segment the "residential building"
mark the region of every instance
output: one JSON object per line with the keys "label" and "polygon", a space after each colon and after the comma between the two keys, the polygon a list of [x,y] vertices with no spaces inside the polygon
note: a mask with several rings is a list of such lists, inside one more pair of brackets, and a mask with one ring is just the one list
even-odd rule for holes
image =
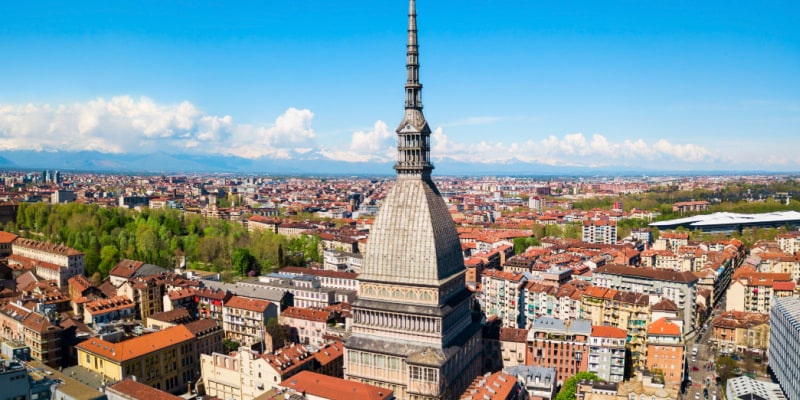
{"label": "residential building", "polygon": [[647,367],[651,372],[662,371],[665,386],[673,388],[679,388],[684,379],[686,362],[685,355],[685,344],[680,325],[672,322],[665,318],[661,318],[651,323],[648,330],[647,349]]}
{"label": "residential building", "polygon": [[0,257],[7,257],[12,254],[12,244],[18,237],[17,235],[9,232],[0,231]]}
{"label": "residential building", "polygon": [[474,379],[471,385],[460,396],[460,400],[481,400],[485,399],[498,400],[525,400],[527,397],[527,393],[520,385],[517,381],[516,377],[501,371],[493,373],[487,373]]}
{"label": "residential building", "polygon": [[194,320],[188,310],[184,308],[180,308],[172,310],[156,313],[149,316],[144,322],[145,327],[149,328],[162,330],[174,326],[186,324]]}
{"label": "residential building", "polygon": [[109,272],[109,279],[114,286],[118,288],[123,284],[131,279],[156,275],[168,272],[168,270],[159,266],[129,259],[121,259]]}
{"label": "residential building", "polygon": [[643,368],[645,364],[645,359],[647,331],[647,325],[652,320],[651,315],[650,295],[591,286],[583,293],[582,318],[591,320],[593,325],[607,325],[625,330],[627,334],[626,341],[626,346],[631,353],[631,368]]}
{"label": "residential building", "polygon": [[716,344],[718,348],[721,352],[741,352],[745,351],[762,353],[767,350],[769,343],[769,335],[770,325],[769,314],[740,312],[738,311],[725,311],[711,322],[711,342]]}
{"label": "residential building", "polygon": [[246,347],[242,347],[236,352],[229,355],[217,353],[200,356],[201,362],[202,379],[207,395],[225,399],[231,398],[245,400],[250,400],[261,395],[302,371],[312,371],[331,376],[341,376],[343,347],[341,342],[334,342],[321,347],[297,344],[293,346],[280,349],[272,353],[260,354]]}
{"label": "residential building", "polygon": [[790,232],[785,234],[781,234],[776,237],[780,249],[783,253],[790,254],[795,254],[800,252],[800,231],[796,231],[794,232]]}
{"label": "residential building", "polygon": [[621,382],[625,377],[625,360],[627,332],[623,329],[603,325],[599,326],[592,326],[592,332],[589,341],[589,349],[588,372],[594,372],[602,381],[613,382]]}
{"label": "residential building", "polygon": [[78,354],[78,365],[101,375],[110,381],[119,381],[135,376],[137,381],[152,387],[172,393],[184,393],[190,383],[194,383],[196,367],[194,349],[195,336],[184,326],[181,325],[116,343],[110,342],[96,338],[92,338],[80,343],[76,346]]}
{"label": "residential building", "polygon": [[84,324],[95,324],[130,319],[134,318],[136,305],[132,300],[124,296],[116,296],[110,298],[91,301],[84,303],[83,320]]}
{"label": "residential building", "polygon": [[[619,383],[618,386],[616,400],[630,400],[634,399],[655,400],[671,400],[678,399],[680,390],[664,384],[663,382],[654,379],[653,374],[646,370],[638,371],[633,379]],[[604,397],[585,396],[584,400],[598,400]]]}
{"label": "residential building", "polygon": [[197,299],[197,305],[198,317],[203,318],[208,318],[216,320],[221,327],[223,323],[223,306],[226,300],[227,300],[232,296],[231,293],[225,290],[209,288],[199,288],[196,293]]}
{"label": "residential building", "polygon": [[184,324],[184,327],[192,333],[195,337],[193,352],[195,365],[200,366],[200,356],[204,354],[209,355],[216,353],[220,353],[224,351],[223,341],[224,339],[224,331],[217,321],[212,319],[202,319]]}
{"label": "residential building", "polygon": [[[283,275],[306,276],[313,276],[319,283],[319,287],[358,292],[359,287],[358,282],[358,273],[346,271],[337,271],[323,270],[299,267],[290,267],[281,268],[278,272]],[[264,281],[265,277],[260,277],[259,280]]]}
{"label": "residential building", "polygon": [[108,400],[181,400],[182,398],[141,383],[134,379],[126,379],[105,387],[104,392]]}
{"label": "residential building", "polygon": [[768,354],[769,366],[777,381],[788,399],[793,400],[800,399],[800,298],[796,297],[779,298],[774,302],[770,314],[770,334]]}
{"label": "residential building", "polygon": [[321,374],[310,371],[302,371],[280,383],[280,387],[291,390],[291,393],[298,393],[303,395],[305,399],[312,400],[350,400],[359,399],[382,400],[392,400],[395,398],[392,391],[376,386]]}
{"label": "residential building", "polygon": [[323,255],[323,267],[325,270],[358,273],[361,271],[363,260],[363,255],[359,253],[346,252],[336,249],[325,249]]}
{"label": "residential building", "polygon": [[136,313],[139,319],[146,321],[149,316],[164,311],[163,304],[163,297],[167,290],[166,275],[152,275],[154,276],[136,277],[126,281],[117,289],[117,294],[133,300],[137,307]]}
{"label": "residential building", "polygon": [[582,237],[582,241],[588,243],[617,244],[617,221],[604,219],[599,219],[597,220],[587,220],[583,221]]}
{"label": "residential building", "polygon": [[733,281],[728,289],[726,299],[726,311],[733,311],[756,312],[766,314],[770,312],[770,308],[774,297],[794,296],[795,283],[791,281],[791,275],[782,273],[772,273],[756,272],[748,270],[744,267],[734,273]]}
{"label": "residential building", "polygon": [[35,267],[36,274],[44,280],[53,280],[57,282],[59,288],[67,288],[69,279],[75,276],[84,274],[84,254],[74,249],[65,246],[52,244],[24,238],[18,238],[12,242],[12,254],[9,258],[9,264],[22,264],[32,260]]}
{"label": "residential building", "polygon": [[337,298],[337,290],[335,289],[322,287],[320,281],[313,276],[309,275],[287,275],[279,273],[272,273],[253,280],[247,280],[238,282],[239,285],[267,289],[280,292],[287,292],[293,295],[293,306],[306,308],[313,307],[324,307],[340,301],[349,302],[354,300],[355,296],[354,292],[342,299]]}
{"label": "residential building", "polygon": [[481,301],[482,308],[487,316],[496,316],[501,320],[504,327],[517,328],[524,328],[526,324],[524,311],[525,301],[523,287],[527,281],[531,274],[515,274],[498,270],[485,270],[482,276],[480,301]]}
{"label": "residential building", "polygon": [[556,374],[555,369],[549,368],[525,365],[519,365],[511,367],[504,368],[504,372],[517,378],[518,383],[528,394],[529,400],[551,400],[555,398],[556,394]]}
{"label": "residential building", "polygon": [[21,319],[21,330],[23,334],[23,343],[30,348],[30,355],[33,360],[41,361],[44,364],[56,368],[60,367],[62,363],[62,328],[51,322],[48,317],[38,313],[32,312]]}
{"label": "residential building", "polygon": [[287,307],[280,315],[279,320],[280,324],[289,327],[290,331],[289,337],[294,343],[313,344],[320,344],[324,342],[327,331],[328,323],[332,321],[333,317],[332,313],[328,311],[295,307]]}
{"label": "residential building", "polygon": [[596,286],[666,298],[674,302],[680,311],[683,319],[683,333],[688,338],[692,338],[696,334],[697,286],[698,278],[693,273],[662,270],[616,265],[606,265],[596,269],[593,273],[592,285]]}
{"label": "residential building", "polygon": [[263,341],[263,334],[266,323],[270,318],[277,318],[278,314],[277,307],[269,301],[238,296],[232,296],[223,304],[223,328],[227,339],[235,341],[243,345],[249,345]]}
{"label": "residential building", "polygon": [[548,317],[542,317],[534,320],[528,334],[526,360],[526,365],[532,365],[541,367],[554,368],[556,372],[556,380],[560,386],[568,378],[580,371],[586,371],[588,367],[589,339],[592,329],[590,321],[586,320],[578,320],[564,321]]}
{"label": "residential building", "polygon": [[560,286],[556,286],[548,284],[541,280],[531,280],[526,283],[523,288],[524,304],[524,315],[526,322],[525,327],[530,327],[535,319],[541,317],[550,317],[563,320],[580,319],[581,315],[583,286],[571,282]]}
{"label": "residential building", "polygon": [[502,327],[500,330],[499,340],[500,348],[500,353],[502,360],[502,368],[506,368],[525,364],[525,359],[527,343],[528,330],[524,329]]}
{"label": "residential building", "polygon": [[687,212],[700,212],[707,211],[709,207],[709,202],[705,201],[688,201],[684,202],[679,202],[673,203],[672,210],[674,212],[686,213]]}

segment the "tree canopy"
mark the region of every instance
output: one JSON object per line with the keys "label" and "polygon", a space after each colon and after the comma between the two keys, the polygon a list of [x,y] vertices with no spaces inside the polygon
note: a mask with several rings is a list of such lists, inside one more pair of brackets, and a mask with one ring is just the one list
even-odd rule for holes
{"label": "tree canopy", "polygon": [[[216,219],[205,219],[200,215],[167,209],[154,210],[146,209],[140,211],[121,208],[104,208],[96,205],[77,203],[60,204],[32,203],[20,203],[16,223],[6,225],[6,229],[25,237],[65,245],[83,252],[86,275],[92,277],[96,273],[103,278],[123,258],[132,259],[169,268],[173,266],[176,249],[184,252],[189,268],[221,272],[226,277],[272,270],[282,264],[302,266],[311,261],[321,261],[319,250],[320,237],[306,235],[292,239],[269,232],[249,232],[239,223]],[[279,255],[279,249],[289,249],[290,257],[283,259]]]}
{"label": "tree canopy", "polygon": [[593,372],[588,372],[582,371],[569,378],[565,381],[556,397],[556,400],[576,400],[577,385],[579,381],[586,380],[595,381],[601,379]]}

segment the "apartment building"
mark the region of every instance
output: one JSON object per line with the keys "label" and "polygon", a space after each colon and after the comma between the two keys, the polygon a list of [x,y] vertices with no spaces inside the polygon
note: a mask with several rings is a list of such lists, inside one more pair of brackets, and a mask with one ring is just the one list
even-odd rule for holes
{"label": "apartment building", "polygon": [[201,375],[208,396],[225,399],[251,400],[261,395],[302,371],[312,371],[331,376],[341,376],[343,347],[342,342],[334,342],[321,347],[300,344],[280,349],[272,353],[260,354],[242,346],[237,352],[228,355],[217,353],[210,355],[201,355]]}
{"label": "apartment building", "polygon": [[556,380],[560,386],[568,378],[580,371],[586,371],[588,367],[589,341],[592,328],[590,321],[586,320],[578,320],[564,321],[548,317],[542,317],[534,320],[528,334],[526,357],[526,365],[532,365],[541,367],[554,368],[556,372]]}
{"label": "apartment building", "polygon": [[716,344],[721,352],[745,351],[758,352],[764,352],[768,348],[769,342],[769,333],[770,327],[769,314],[754,312],[726,311],[714,319],[711,324],[711,328],[712,332],[711,341]]}
{"label": "apartment building", "polygon": [[662,371],[665,386],[673,388],[679,388],[685,376],[685,371],[684,367],[686,363],[685,354],[685,344],[680,325],[672,322],[665,318],[661,318],[651,323],[648,330],[647,347],[647,367],[651,372]]}
{"label": "apartment building", "polygon": [[583,291],[578,285],[571,283],[567,283],[561,286],[554,286],[538,280],[531,280],[524,285],[523,292],[525,302],[524,306],[526,322],[526,327],[529,327],[536,318],[545,316],[563,320],[577,319],[581,318],[582,310],[582,304],[581,300]]}
{"label": "apartment building", "polygon": [[598,268],[594,271],[592,284],[596,286],[666,298],[674,302],[680,311],[683,319],[683,334],[691,338],[696,334],[697,294],[697,287],[698,277],[691,272],[681,272],[616,265],[607,265]]}
{"label": "apartment building", "polygon": [[242,345],[249,345],[263,341],[264,328],[267,321],[271,318],[277,318],[278,314],[277,307],[269,301],[238,296],[232,296],[223,304],[223,328],[225,332],[226,339],[238,342]]}
{"label": "apartment building", "polygon": [[21,319],[21,327],[23,343],[30,348],[30,354],[31,358],[51,367],[57,368],[62,366],[62,343],[61,345],[62,328],[49,320],[49,318],[39,313],[33,312]]}
{"label": "apartment building", "polygon": [[11,243],[12,251],[12,256],[9,257],[9,263],[24,263],[24,260],[33,260],[36,267],[36,274],[44,280],[55,280],[58,284],[58,288],[67,288],[69,279],[74,276],[79,275],[84,275],[84,254],[74,249],[64,246],[22,238],[18,238]]}
{"label": "apartment building", "polygon": [[[286,276],[312,276],[318,281],[320,287],[341,290],[358,292],[359,288],[358,277],[358,273],[354,272],[342,271],[323,270],[300,267],[295,267],[291,266],[282,268],[277,272]],[[272,279],[267,276],[258,278],[260,281],[265,282]]]}
{"label": "apartment building", "polygon": [[281,325],[288,326],[290,330],[289,339],[295,343],[312,344],[320,344],[324,342],[324,338],[327,334],[328,323],[333,320],[333,314],[329,311],[292,307],[287,307],[280,315],[279,320]]}
{"label": "apartment building", "polygon": [[232,294],[225,290],[209,288],[201,288],[196,291],[198,317],[216,320],[221,327],[223,323],[223,306],[226,300],[230,298]]}
{"label": "apartment building", "polygon": [[795,297],[777,298],[770,311],[770,331],[768,357],[769,366],[787,398],[792,400],[800,399],[800,298]]}
{"label": "apartment building", "polygon": [[481,279],[481,293],[479,297],[482,307],[487,316],[495,316],[501,320],[503,327],[518,328],[523,328],[527,325],[524,312],[525,297],[523,287],[531,275],[525,273],[515,274],[498,270],[485,270]]}
{"label": "apartment building", "polygon": [[515,376],[519,384],[527,393],[530,400],[551,400],[555,398],[556,394],[556,374],[554,368],[548,368],[524,365],[519,365],[503,369],[503,371],[510,375]]}
{"label": "apartment building", "polygon": [[189,384],[194,383],[197,366],[195,362],[194,347],[195,337],[185,326],[179,325],[164,330],[116,343],[94,338],[89,339],[76,345],[78,356],[78,365],[99,374],[111,381],[119,381],[135,376],[138,382],[174,394],[185,393]]}
{"label": "apartment building", "polygon": [[646,341],[647,335],[647,325],[651,320],[651,314],[650,295],[592,286],[583,293],[582,302],[582,318],[591,320],[593,325],[606,325],[622,329],[627,332],[626,345],[631,353],[632,368],[642,368],[645,364]]}
{"label": "apartment building", "polygon": [[139,319],[145,321],[151,315],[164,311],[163,304],[163,297],[167,290],[167,277],[164,275],[152,275],[154,276],[139,277],[133,278],[124,282],[117,289],[117,294],[133,300],[137,307],[136,313]]}
{"label": "apartment building", "polygon": [[71,276],[78,275],[83,275],[84,261],[83,253],[63,245],[59,245],[23,238],[17,238],[12,244],[12,254],[65,267],[70,271]]}
{"label": "apartment building", "polygon": [[766,314],[770,312],[770,308],[774,297],[785,297],[794,295],[795,285],[790,274],[755,272],[746,267],[734,273],[734,279],[727,292],[726,303],[726,311],[758,312]]}
{"label": "apartment building", "polygon": [[800,252],[800,232],[796,231],[783,234],[779,234],[776,238],[779,247],[782,252],[788,254],[795,254]]}
{"label": "apartment building", "polygon": [[352,302],[355,298],[355,291],[350,291],[342,298],[337,296],[340,291],[336,289],[323,287],[320,281],[313,276],[309,275],[299,275],[276,273],[272,273],[253,280],[249,280],[238,282],[237,285],[243,287],[250,287],[284,293],[287,292],[293,296],[293,306],[306,308],[317,307],[321,308],[338,302]]}
{"label": "apartment building", "polygon": [[622,329],[610,326],[593,326],[589,340],[588,371],[593,372],[603,381],[612,382],[621,382],[625,377],[625,360],[627,332]]}
{"label": "apartment building", "polygon": [[191,332],[195,337],[193,352],[194,361],[196,366],[200,366],[200,356],[204,354],[208,355],[224,352],[223,341],[225,335],[222,327],[218,324],[216,320],[210,319],[202,319],[184,324],[185,328]]}
{"label": "apartment building", "polygon": [[597,220],[587,220],[583,221],[582,237],[582,241],[588,243],[617,244],[617,223],[615,220],[599,219]]}
{"label": "apartment building", "polygon": [[91,324],[106,323],[114,321],[130,319],[135,317],[136,304],[130,299],[124,296],[115,296],[110,298],[91,301],[84,303],[83,320],[84,324]]}
{"label": "apartment building", "polygon": [[516,377],[499,370],[498,372],[484,374],[475,378],[466,390],[460,397],[461,400],[481,400],[485,399],[502,400],[522,400],[526,398],[525,393],[517,381]]}

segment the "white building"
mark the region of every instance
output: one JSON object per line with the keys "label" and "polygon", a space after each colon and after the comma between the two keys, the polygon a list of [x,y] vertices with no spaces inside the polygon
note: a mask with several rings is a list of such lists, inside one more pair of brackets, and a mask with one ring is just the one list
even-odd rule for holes
{"label": "white building", "polygon": [[41,267],[36,268],[37,275],[46,280],[56,280],[60,288],[67,288],[67,281],[72,277],[78,275],[84,275],[84,254],[70,247],[43,242],[23,238],[19,238],[12,243],[12,254],[16,257],[23,257],[41,263]]}
{"label": "white building", "polygon": [[770,334],[768,354],[769,364],[778,382],[788,398],[792,400],[800,399],[800,298],[794,297],[775,299],[770,316]]}
{"label": "white building", "polygon": [[727,381],[726,388],[726,398],[730,400],[747,399],[780,400],[786,400],[787,398],[782,391],[780,385],[769,382],[758,381],[747,376],[732,378]]}
{"label": "white building", "polygon": [[592,220],[583,222],[582,239],[583,242],[592,243],[613,244],[617,244],[617,223],[613,220]]}

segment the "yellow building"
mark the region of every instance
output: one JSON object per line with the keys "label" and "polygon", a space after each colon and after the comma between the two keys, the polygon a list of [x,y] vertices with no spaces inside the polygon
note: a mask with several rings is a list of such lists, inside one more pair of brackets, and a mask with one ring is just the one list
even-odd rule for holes
{"label": "yellow building", "polygon": [[102,375],[110,382],[118,381],[135,376],[138,381],[152,387],[172,393],[185,393],[189,383],[193,382],[198,369],[193,349],[196,336],[184,326],[180,325],[154,333],[117,343],[113,343],[94,338],[84,341],[76,346],[79,365]]}

